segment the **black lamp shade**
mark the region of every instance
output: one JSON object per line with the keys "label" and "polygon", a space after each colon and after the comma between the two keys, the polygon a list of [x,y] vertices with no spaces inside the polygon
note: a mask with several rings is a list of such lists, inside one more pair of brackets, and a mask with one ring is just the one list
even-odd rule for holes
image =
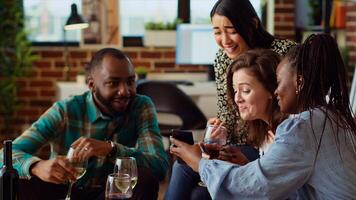
{"label": "black lamp shade", "polygon": [[65,30],[70,30],[83,29],[88,27],[89,25],[88,23],[83,20],[83,19],[78,13],[76,4],[72,4],[71,7],[71,12],[70,16],[67,21],[65,26],[64,27]]}

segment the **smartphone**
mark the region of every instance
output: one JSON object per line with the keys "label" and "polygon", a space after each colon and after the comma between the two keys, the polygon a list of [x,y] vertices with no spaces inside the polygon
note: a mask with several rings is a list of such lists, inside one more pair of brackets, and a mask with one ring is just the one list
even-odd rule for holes
{"label": "smartphone", "polygon": [[[172,136],[175,139],[179,140],[188,144],[193,145],[194,143],[192,132],[193,131],[185,130],[171,130]],[[178,163],[182,164],[186,164],[182,159],[178,157],[177,159]]]}
{"label": "smartphone", "polygon": [[195,144],[194,143],[192,132],[193,131],[187,130],[171,130],[172,136],[175,139],[182,141],[191,145]]}

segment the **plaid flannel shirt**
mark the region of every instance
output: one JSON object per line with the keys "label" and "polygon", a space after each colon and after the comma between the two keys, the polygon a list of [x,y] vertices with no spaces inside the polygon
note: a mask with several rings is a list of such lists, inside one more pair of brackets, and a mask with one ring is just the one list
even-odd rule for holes
{"label": "plaid flannel shirt", "polygon": [[[73,142],[82,136],[93,138],[99,140],[113,140],[117,148],[117,152],[116,157],[132,156],[136,158],[137,165],[149,168],[157,178],[163,179],[169,166],[167,155],[164,150],[157,119],[157,115],[152,101],[147,96],[137,95],[131,102],[127,110],[123,115],[114,118],[103,115],[96,106],[93,100],[92,94],[88,91],[81,95],[71,97],[67,99],[57,102],[50,108],[27,130],[13,142],[13,162],[14,168],[18,171],[21,178],[31,178],[30,170],[30,166],[41,159],[33,155],[44,145],[49,143],[51,148],[50,158],[54,158],[58,155],[65,155]],[[90,158],[86,174],[78,181],[78,185],[89,186],[100,184],[105,184],[107,174],[113,172],[114,162],[112,162],[116,159]],[[0,166],[3,159],[1,157]]]}

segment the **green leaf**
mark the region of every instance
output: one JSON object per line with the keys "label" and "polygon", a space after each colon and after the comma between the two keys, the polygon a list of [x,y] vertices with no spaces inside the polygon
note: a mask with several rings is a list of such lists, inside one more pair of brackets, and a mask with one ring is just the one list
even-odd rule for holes
{"label": "green leaf", "polygon": [[5,121],[5,123],[0,124],[0,130],[7,129],[10,121],[13,119],[15,113],[19,106],[17,99],[16,92],[20,86],[16,83],[18,78],[27,75],[32,66],[33,61],[37,60],[38,56],[32,54],[32,49],[31,44],[27,39],[27,33],[23,27],[24,22],[23,19],[23,13],[21,13],[21,4],[16,0],[11,1],[0,1],[0,19],[2,20],[0,24],[0,97],[0,112]]}

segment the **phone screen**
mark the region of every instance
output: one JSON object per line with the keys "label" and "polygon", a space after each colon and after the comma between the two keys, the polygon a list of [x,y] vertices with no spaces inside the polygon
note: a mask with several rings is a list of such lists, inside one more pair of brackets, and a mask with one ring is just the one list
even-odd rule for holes
{"label": "phone screen", "polygon": [[178,140],[182,141],[191,145],[195,144],[194,143],[192,132],[193,131],[185,130],[172,130],[172,137]]}

